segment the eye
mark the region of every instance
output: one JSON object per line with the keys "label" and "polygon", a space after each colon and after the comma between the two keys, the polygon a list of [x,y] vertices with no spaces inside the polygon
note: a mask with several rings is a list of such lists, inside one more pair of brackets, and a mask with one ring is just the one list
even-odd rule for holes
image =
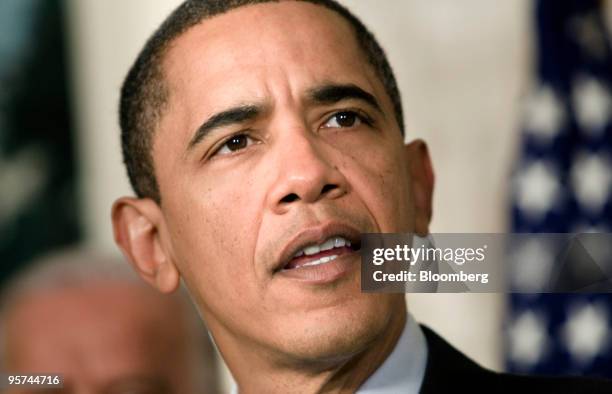
{"label": "eye", "polygon": [[348,128],[358,126],[362,124],[365,121],[363,117],[354,111],[342,111],[334,114],[323,124],[322,128]]}
{"label": "eye", "polygon": [[224,155],[232,153],[243,149],[253,144],[254,142],[252,138],[245,134],[237,134],[230,137],[213,155]]}

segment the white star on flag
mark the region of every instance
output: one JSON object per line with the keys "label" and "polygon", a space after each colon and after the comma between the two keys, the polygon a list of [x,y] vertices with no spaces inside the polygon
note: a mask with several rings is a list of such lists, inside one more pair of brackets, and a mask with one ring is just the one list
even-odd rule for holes
{"label": "white star on flag", "polygon": [[545,320],[539,315],[528,309],[515,319],[508,330],[510,343],[510,356],[514,362],[524,368],[528,368],[538,363],[544,355],[548,346],[548,341],[545,326],[546,328]]}
{"label": "white star on flag", "polygon": [[542,291],[549,277],[553,262],[553,255],[549,245],[542,240],[534,239],[528,239],[517,244],[511,259],[513,265],[511,271],[513,274],[513,286],[519,291],[530,293]]}
{"label": "white star on flag", "polygon": [[558,96],[552,88],[546,84],[538,88],[531,93],[526,100],[525,121],[525,129],[530,133],[536,137],[543,143],[547,143],[558,134],[565,120],[565,112]]}
{"label": "white star on flag", "polygon": [[574,306],[570,309],[568,319],[562,329],[562,337],[568,350],[579,363],[586,364],[590,362],[599,354],[607,350],[609,331],[607,310],[603,305],[587,303],[580,306]]}
{"label": "white star on flag", "polygon": [[571,171],[571,183],[577,199],[582,207],[593,213],[599,213],[608,199],[612,180],[612,167],[608,159],[596,154],[589,154],[582,152],[577,157]]}
{"label": "white star on flag", "polygon": [[533,161],[521,169],[515,178],[516,186],[516,201],[518,206],[532,221],[536,222],[542,219],[545,214],[558,202],[560,196],[561,190],[560,184],[551,164],[543,161]]}
{"label": "white star on flag", "polygon": [[572,99],[576,114],[577,120],[581,128],[587,132],[594,134],[600,134],[609,120],[612,102],[606,89],[594,78],[582,75],[574,81],[573,86]]}

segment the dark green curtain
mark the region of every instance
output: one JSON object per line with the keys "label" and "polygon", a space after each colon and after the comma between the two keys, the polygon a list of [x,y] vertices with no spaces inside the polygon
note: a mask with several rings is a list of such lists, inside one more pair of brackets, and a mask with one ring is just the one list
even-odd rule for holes
{"label": "dark green curtain", "polygon": [[58,0],[1,0],[0,5],[0,286],[11,275],[34,258],[50,250],[79,241],[79,208],[76,197],[74,148],[73,143],[74,138],[69,109],[65,41],[62,2]]}

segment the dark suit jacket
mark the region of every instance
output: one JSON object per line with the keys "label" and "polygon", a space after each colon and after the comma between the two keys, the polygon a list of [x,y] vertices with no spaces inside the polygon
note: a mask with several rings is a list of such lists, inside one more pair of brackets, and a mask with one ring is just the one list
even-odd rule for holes
{"label": "dark suit jacket", "polygon": [[428,345],[428,359],[423,383],[421,389],[421,394],[436,394],[451,393],[455,394],[492,393],[514,393],[519,394],[536,393],[541,394],[550,393],[554,394],[595,393],[607,393],[612,394],[612,381],[575,377],[569,378],[524,376],[493,372],[478,365],[453,347],[427,327],[422,326]]}

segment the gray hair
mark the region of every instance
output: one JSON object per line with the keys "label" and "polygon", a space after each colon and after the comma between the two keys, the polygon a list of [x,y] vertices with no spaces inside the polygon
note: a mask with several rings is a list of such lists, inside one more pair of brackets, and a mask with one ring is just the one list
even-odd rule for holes
{"label": "gray hair", "polygon": [[[57,251],[45,256],[29,265],[26,269],[10,280],[0,291],[0,371],[5,363],[7,350],[4,335],[7,330],[3,327],[10,311],[10,307],[26,296],[39,292],[91,285],[93,283],[129,283],[135,286],[147,287],[134,271],[125,261],[119,253],[103,253],[95,250],[84,248],[76,248]],[[196,380],[195,385],[199,392],[212,388],[218,388],[218,374],[216,350],[211,342],[207,329],[183,286],[176,297],[181,305],[181,309],[186,320],[189,332],[185,334],[191,338],[192,348],[199,351],[192,352],[194,370],[192,374]]]}

